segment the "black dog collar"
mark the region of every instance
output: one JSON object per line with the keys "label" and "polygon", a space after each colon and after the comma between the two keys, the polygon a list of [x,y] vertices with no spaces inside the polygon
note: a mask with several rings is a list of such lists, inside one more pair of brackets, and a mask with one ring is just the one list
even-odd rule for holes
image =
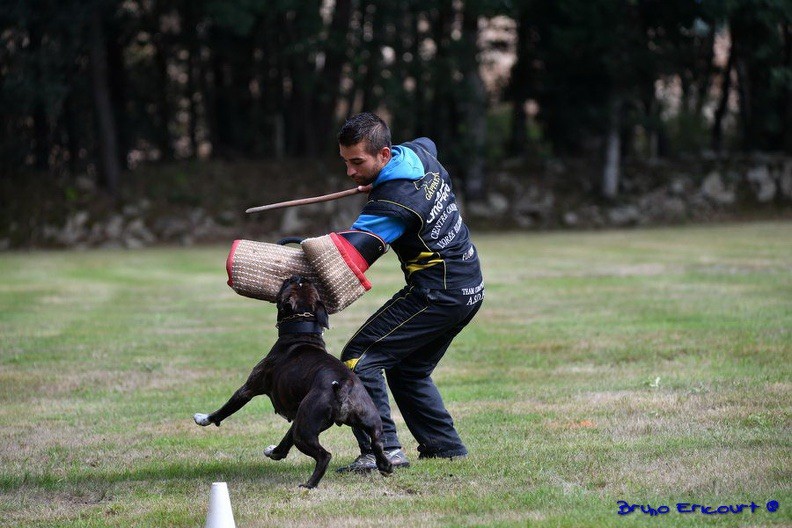
{"label": "black dog collar", "polygon": [[283,321],[277,325],[279,337],[284,335],[293,334],[323,334],[323,327],[316,321],[298,321]]}

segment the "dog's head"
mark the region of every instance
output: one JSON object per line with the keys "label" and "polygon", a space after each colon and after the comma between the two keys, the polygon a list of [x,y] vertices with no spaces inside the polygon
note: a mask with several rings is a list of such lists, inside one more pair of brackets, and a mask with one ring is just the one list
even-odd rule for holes
{"label": "dog's head", "polygon": [[314,284],[308,279],[295,275],[285,280],[277,296],[278,322],[288,318],[303,317],[307,319],[313,317],[318,324],[325,328],[329,328],[329,322],[327,310]]}

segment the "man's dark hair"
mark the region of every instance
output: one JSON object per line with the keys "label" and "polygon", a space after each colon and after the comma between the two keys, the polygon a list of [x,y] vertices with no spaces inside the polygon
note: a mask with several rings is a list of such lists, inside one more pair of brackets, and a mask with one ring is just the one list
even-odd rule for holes
{"label": "man's dark hair", "polygon": [[391,136],[390,131],[386,123],[375,114],[368,112],[363,112],[349,118],[342,127],[338,135],[338,143],[343,146],[348,147],[355,145],[364,140],[366,140],[365,148],[368,153],[373,155],[380,151],[383,147],[391,147]]}

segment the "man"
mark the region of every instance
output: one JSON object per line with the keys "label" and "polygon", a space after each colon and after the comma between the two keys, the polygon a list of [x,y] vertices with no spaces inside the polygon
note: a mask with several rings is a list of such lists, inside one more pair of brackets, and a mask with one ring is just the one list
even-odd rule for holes
{"label": "man", "polygon": [[[394,398],[410,431],[418,442],[419,458],[453,458],[466,456],[467,452],[437,389],[430,376],[455,336],[469,323],[481,306],[484,292],[478,256],[459,213],[448,173],[438,161],[436,146],[429,138],[421,138],[393,147],[388,126],[373,113],[361,113],[349,119],[338,134],[339,149],[350,178],[371,194],[352,230],[342,234],[368,266],[391,246],[399,258],[407,285],[366,321],[344,348],[341,359],[359,376],[379,410],[383,423],[383,443],[388,457],[394,466],[408,467],[409,462],[401,447],[391,415],[383,370]],[[362,453],[352,464],[337,471],[364,471],[376,468],[368,436],[360,430],[354,430]]]}

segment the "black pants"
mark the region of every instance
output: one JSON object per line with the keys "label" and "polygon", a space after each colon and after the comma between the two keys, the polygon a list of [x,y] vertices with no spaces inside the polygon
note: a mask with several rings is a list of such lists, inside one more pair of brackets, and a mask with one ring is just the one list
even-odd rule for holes
{"label": "black pants", "polygon": [[[430,376],[456,335],[469,323],[480,307],[483,291],[474,296],[458,294],[448,291],[430,290],[409,286],[399,292],[368,319],[344,348],[340,359],[350,365],[362,381],[378,409],[383,423],[383,444],[387,450],[401,447],[391,415],[388,397],[382,373],[384,371],[395,401],[411,433],[419,444],[418,449],[422,456],[437,456],[448,457],[465,455],[467,451],[454,427],[453,420],[445,408],[439,392]],[[371,452],[370,440],[362,430],[353,429],[363,454]]]}

